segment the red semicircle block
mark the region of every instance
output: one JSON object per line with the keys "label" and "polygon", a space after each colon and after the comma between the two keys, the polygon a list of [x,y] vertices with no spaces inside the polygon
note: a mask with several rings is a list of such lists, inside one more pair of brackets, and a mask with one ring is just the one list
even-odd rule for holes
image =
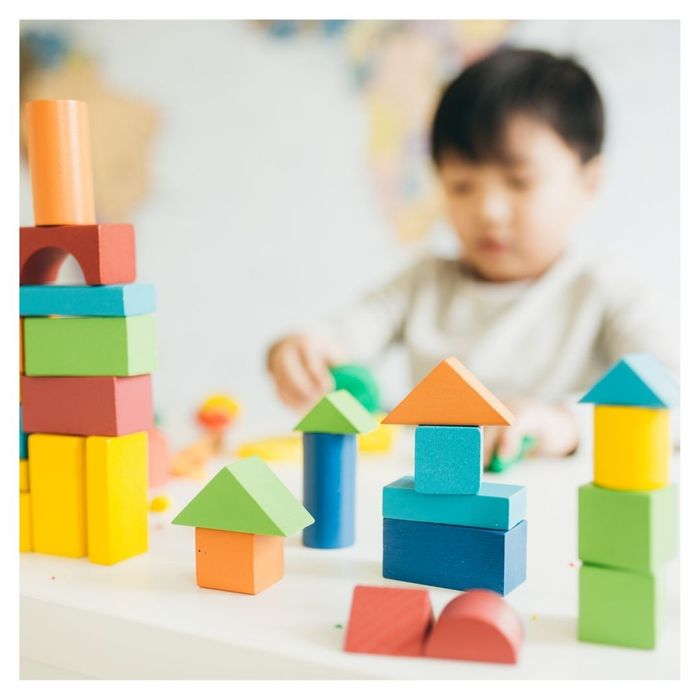
{"label": "red semicircle block", "polygon": [[445,607],[426,643],[424,655],[428,657],[515,664],[517,662],[519,651],[524,635],[523,627],[515,611],[496,593],[489,590],[473,589],[459,595]]}

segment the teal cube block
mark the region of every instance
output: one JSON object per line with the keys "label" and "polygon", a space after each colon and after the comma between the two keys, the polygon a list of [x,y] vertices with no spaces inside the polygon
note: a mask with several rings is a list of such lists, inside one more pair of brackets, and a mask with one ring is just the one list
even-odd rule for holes
{"label": "teal cube block", "polygon": [[458,494],[465,495],[478,493],[481,483],[483,455],[483,432],[481,427],[467,426],[435,426],[421,425],[416,428],[415,437],[415,489],[418,493],[431,494]]}
{"label": "teal cube block", "polygon": [[663,488],[649,491],[624,491],[607,489],[590,483],[579,488],[578,496],[579,508],[578,551],[580,560],[589,563],[640,572],[653,572],[673,558],[678,551],[678,500],[676,484],[671,484]]}
{"label": "teal cube block", "polygon": [[383,517],[398,520],[438,523],[499,530],[509,530],[526,517],[526,488],[522,486],[498,483],[482,482],[479,492],[473,495],[449,494],[423,494],[416,491],[413,477],[405,476],[383,488]]}

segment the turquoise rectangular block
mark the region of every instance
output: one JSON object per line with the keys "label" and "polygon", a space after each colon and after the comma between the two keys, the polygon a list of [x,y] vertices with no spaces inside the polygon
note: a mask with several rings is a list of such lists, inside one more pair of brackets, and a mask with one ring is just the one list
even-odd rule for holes
{"label": "turquoise rectangular block", "polygon": [[478,493],[481,483],[483,454],[482,443],[483,432],[481,427],[467,426],[443,426],[421,425],[416,428],[415,437],[415,488],[417,492],[428,494],[458,494],[465,495]]}
{"label": "turquoise rectangular block", "polygon": [[23,424],[22,407],[20,403],[19,410],[19,430],[20,452],[20,459],[27,459],[28,455],[28,434],[23,431]]}
{"label": "turquoise rectangular block", "polygon": [[52,315],[69,316],[90,316],[107,317],[140,315],[154,312],[156,307],[155,286],[150,284],[136,283],[137,284],[93,286],[83,285],[75,286],[39,285],[20,286],[20,317]]}
{"label": "turquoise rectangular block", "polygon": [[384,518],[456,525],[501,530],[509,530],[526,517],[526,488],[522,486],[487,482],[482,482],[478,495],[451,495],[423,494],[416,491],[413,477],[405,476],[383,488],[383,508],[382,513]]}

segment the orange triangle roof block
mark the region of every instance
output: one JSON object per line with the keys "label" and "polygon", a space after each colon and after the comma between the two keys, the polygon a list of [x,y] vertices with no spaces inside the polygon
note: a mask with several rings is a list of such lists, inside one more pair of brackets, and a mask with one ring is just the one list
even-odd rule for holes
{"label": "orange triangle roof block", "polygon": [[509,409],[486,388],[456,357],[452,356],[437,365],[384,419],[381,423],[392,424],[425,425],[511,425],[515,418]]}

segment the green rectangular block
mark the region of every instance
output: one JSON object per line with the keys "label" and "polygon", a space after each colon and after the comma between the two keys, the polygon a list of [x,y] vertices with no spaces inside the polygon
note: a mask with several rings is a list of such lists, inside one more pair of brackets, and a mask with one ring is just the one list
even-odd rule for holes
{"label": "green rectangular block", "polygon": [[127,376],[151,373],[156,369],[156,347],[155,318],[151,314],[127,317],[65,318],[24,318],[24,337],[25,373],[30,376]]}
{"label": "green rectangular block", "polygon": [[676,484],[671,484],[664,488],[650,491],[623,491],[607,489],[590,483],[580,487],[578,493],[579,514],[578,545],[579,558],[584,562],[641,572],[652,572],[675,557],[678,550],[678,498]]}
{"label": "green rectangular block", "polygon": [[657,574],[631,572],[597,566],[584,563],[579,572],[579,603],[578,640],[618,646],[648,649],[655,648],[662,625],[665,611],[665,592],[662,577]]}

